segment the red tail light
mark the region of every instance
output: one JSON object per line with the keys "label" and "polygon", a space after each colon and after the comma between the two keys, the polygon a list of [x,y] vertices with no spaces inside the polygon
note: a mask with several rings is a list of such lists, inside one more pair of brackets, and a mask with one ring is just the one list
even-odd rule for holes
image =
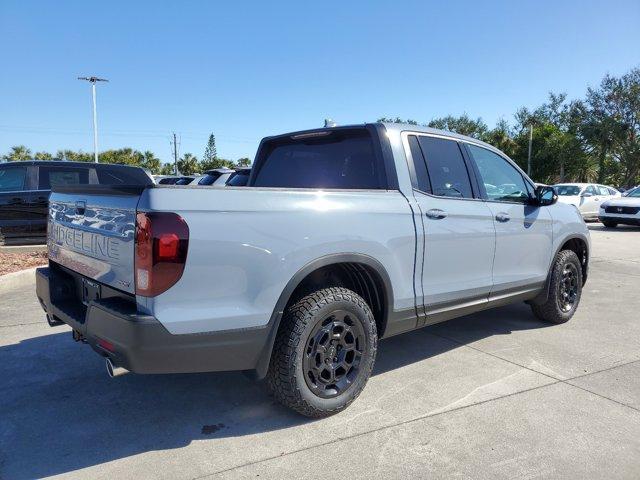
{"label": "red tail light", "polygon": [[156,212],[152,213],[138,213],[136,219],[135,254],[135,270],[136,294],[151,297],[156,296],[166,291],[179,280],[183,272],[188,250],[189,229],[185,221],[177,214],[166,212]]}

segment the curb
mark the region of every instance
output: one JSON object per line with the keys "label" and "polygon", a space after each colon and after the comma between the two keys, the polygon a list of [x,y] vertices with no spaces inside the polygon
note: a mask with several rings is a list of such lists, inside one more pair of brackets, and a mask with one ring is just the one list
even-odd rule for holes
{"label": "curb", "polygon": [[31,268],[7,274],[0,276],[0,294],[6,293],[15,289],[31,285],[35,285],[35,271],[37,267]]}
{"label": "curb", "polygon": [[43,252],[47,251],[47,245],[33,244],[35,245],[0,245],[0,253],[24,253]]}

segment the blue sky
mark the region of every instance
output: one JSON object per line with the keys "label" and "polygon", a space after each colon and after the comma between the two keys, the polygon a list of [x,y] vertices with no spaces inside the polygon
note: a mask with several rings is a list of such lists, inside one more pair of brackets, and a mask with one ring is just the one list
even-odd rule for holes
{"label": "blue sky", "polygon": [[216,134],[219,155],[233,159],[254,155],[259,139],[266,135],[320,126],[326,116],[342,124],[372,121],[382,116],[401,116],[423,121],[451,113],[483,117],[491,126],[502,116],[510,121],[517,107],[539,105],[551,90],[580,98],[589,85],[596,85],[605,73],[619,75],[640,64],[640,1],[480,2],[475,1],[267,2],[226,1],[136,2],[45,2],[0,0],[0,154],[13,145],[25,144],[34,151],[68,148],[93,151],[89,85],[75,79],[80,75],[101,75],[111,81],[98,87],[100,149],[128,147],[151,151],[167,162],[170,158],[169,134],[174,131],[181,135],[180,151],[202,156],[209,132]]}

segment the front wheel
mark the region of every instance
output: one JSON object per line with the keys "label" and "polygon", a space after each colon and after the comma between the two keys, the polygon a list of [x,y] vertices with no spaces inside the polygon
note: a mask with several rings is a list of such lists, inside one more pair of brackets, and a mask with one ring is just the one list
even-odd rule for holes
{"label": "front wheel", "polygon": [[552,268],[548,298],[544,304],[531,304],[534,315],[541,320],[557,324],[564,323],[571,319],[577,308],[581,298],[583,280],[581,264],[576,253],[570,250],[563,250],[557,255]]}
{"label": "front wheel", "polygon": [[288,308],[284,314],[276,339],[267,376],[267,384],[277,400],[284,405],[306,416],[318,418],[334,414],[346,408],[362,391],[372,371],[377,349],[377,336],[375,320],[367,303],[353,291],[339,287],[321,289],[306,296]]}

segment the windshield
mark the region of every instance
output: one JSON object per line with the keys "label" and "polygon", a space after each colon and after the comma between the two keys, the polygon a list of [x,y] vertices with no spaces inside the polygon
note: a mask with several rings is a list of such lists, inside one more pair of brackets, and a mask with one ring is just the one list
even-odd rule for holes
{"label": "windshield", "polygon": [[576,196],[580,194],[581,188],[582,187],[571,185],[556,185],[554,188],[559,196]]}
{"label": "windshield", "polygon": [[640,187],[636,187],[628,192],[626,196],[629,197],[633,197],[640,198]]}

